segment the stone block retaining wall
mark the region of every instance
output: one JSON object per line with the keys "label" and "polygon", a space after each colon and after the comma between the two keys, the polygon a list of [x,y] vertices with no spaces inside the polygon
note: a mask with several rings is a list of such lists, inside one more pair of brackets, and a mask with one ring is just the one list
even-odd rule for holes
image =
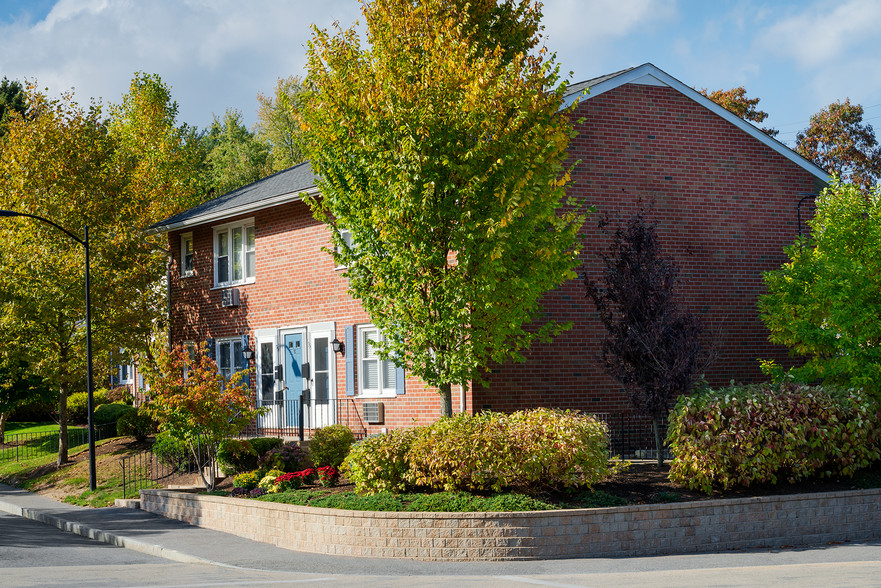
{"label": "stone block retaining wall", "polygon": [[410,513],[355,511],[306,507],[154,489],[141,491],[141,509],[169,518],[298,551],[365,557],[394,557],[449,561],[534,559],[582,557],[643,556],[751,548],[825,544],[834,541],[860,541],[881,539],[881,489],[854,491],[590,509],[508,513]]}

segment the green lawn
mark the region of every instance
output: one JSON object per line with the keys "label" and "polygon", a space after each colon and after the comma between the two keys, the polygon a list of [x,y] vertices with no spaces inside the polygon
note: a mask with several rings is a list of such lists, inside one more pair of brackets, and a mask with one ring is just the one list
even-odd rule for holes
{"label": "green lawn", "polygon": [[[51,432],[57,432],[59,429],[59,424],[52,422],[8,422],[5,429],[6,434],[36,433]],[[68,425],[68,430],[84,430],[86,427],[77,427]]]}

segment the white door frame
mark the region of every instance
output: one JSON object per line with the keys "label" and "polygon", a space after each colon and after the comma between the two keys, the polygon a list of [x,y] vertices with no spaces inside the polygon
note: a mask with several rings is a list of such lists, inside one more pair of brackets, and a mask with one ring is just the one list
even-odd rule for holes
{"label": "white door frame", "polygon": [[[308,343],[307,347],[309,368],[307,387],[311,390],[310,417],[309,422],[313,423],[313,428],[330,425],[336,423],[336,366],[335,355],[332,350],[330,343],[335,336],[335,324],[331,322],[308,324]],[[316,402],[316,368],[319,364],[316,360],[316,341],[320,339],[325,339],[327,359],[326,371],[328,380],[327,403],[323,404]]]}

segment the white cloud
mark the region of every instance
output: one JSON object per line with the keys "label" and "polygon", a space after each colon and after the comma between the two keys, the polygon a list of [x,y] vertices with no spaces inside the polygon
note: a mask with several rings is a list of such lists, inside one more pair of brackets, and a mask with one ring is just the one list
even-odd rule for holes
{"label": "white cloud", "polygon": [[872,51],[877,59],[881,59],[881,37],[877,28],[881,22],[881,4],[876,0],[849,0],[843,3],[816,2],[797,12],[793,12],[771,25],[758,36],[757,40],[760,47],[777,55],[791,59],[804,69],[841,62],[856,50]]}
{"label": "white cloud", "polygon": [[230,0],[59,0],[41,22],[0,24],[0,74],[14,79],[34,79],[54,95],[75,86],[79,102],[87,102],[93,96],[107,102],[119,101],[135,71],[157,73],[173,87],[173,96],[180,102],[182,120],[204,126],[210,122],[210,113],[221,114],[226,108],[239,105],[248,121],[253,121],[257,91],[271,92],[278,77],[304,73],[305,47],[313,21],[323,27],[337,19],[346,26],[359,16],[357,3],[347,0],[317,2],[302,0],[282,2],[271,0],[234,1]]}
{"label": "white cloud", "polygon": [[[576,72],[576,80],[608,73],[602,68],[614,61],[608,51],[609,45],[638,31],[660,27],[676,15],[676,0],[545,0],[543,10],[546,39],[549,48],[558,53],[558,61],[567,69],[581,69]],[[623,66],[638,65],[649,59],[629,64]]]}

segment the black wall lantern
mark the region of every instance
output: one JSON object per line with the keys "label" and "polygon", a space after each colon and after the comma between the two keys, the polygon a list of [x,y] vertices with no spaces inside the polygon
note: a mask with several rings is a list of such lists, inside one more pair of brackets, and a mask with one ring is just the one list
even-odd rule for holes
{"label": "black wall lantern", "polygon": [[246,346],[242,351],[242,356],[243,354],[244,359],[250,363],[254,358],[254,352],[251,348]]}
{"label": "black wall lantern", "polygon": [[332,349],[335,354],[337,353],[345,357],[345,348],[344,343],[340,341],[335,337],[331,342]]}

